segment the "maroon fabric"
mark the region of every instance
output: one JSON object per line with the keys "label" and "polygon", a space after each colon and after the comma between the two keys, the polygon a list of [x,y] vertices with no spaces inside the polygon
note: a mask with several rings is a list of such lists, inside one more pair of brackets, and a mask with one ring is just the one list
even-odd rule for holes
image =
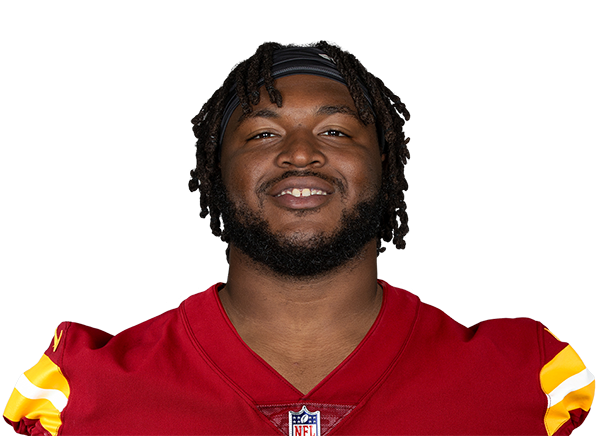
{"label": "maroon fabric", "polygon": [[587,416],[589,412],[584,411],[581,409],[577,409],[570,412],[571,419],[561,426],[556,432],[553,436],[559,436],[570,435],[575,428],[579,427],[583,422]]}
{"label": "maroon fabric", "polygon": [[[470,328],[462,326],[434,307],[421,303],[416,296],[381,282],[384,288],[384,300],[381,312],[370,331],[354,352],[308,394],[304,395],[294,388],[243,342],[227,318],[218,298],[217,285],[184,301],[180,307],[114,336],[82,325],[65,323],[58,327],[65,331],[55,353],[51,345],[46,353],[62,370],[71,388],[69,402],[62,414],[63,425],[59,431],[64,435],[95,435],[288,434],[287,414],[307,406],[310,411],[320,410],[322,414],[322,434],[473,435],[546,435],[543,421],[548,399],[540,388],[539,373],[544,364],[566,345],[553,338],[540,323],[527,319],[503,319],[486,321]],[[586,416],[579,413],[564,431],[568,432]]]}
{"label": "maroon fabric", "polygon": [[18,422],[14,422],[5,417],[4,416],[4,420],[13,427],[14,431],[17,433],[25,435],[30,435],[51,436],[51,434],[42,427],[38,420],[24,418]]}

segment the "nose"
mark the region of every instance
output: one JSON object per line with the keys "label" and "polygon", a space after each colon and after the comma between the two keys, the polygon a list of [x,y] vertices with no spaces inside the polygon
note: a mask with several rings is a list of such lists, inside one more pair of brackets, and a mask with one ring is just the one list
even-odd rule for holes
{"label": "nose", "polygon": [[291,166],[299,168],[313,167],[320,168],[325,164],[326,158],[321,148],[317,138],[314,137],[313,133],[307,130],[297,131],[287,135],[283,142],[282,147],[277,157],[277,164],[284,169]]}

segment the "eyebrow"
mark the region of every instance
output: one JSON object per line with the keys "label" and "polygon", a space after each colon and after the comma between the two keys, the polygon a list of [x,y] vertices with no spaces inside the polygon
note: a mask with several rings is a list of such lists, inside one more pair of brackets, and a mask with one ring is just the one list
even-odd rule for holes
{"label": "eyebrow", "polygon": [[323,106],[318,109],[316,113],[318,115],[331,115],[341,113],[339,114],[344,114],[349,115],[355,118],[359,121],[361,121],[356,111],[346,105],[326,105],[328,106]]}
{"label": "eyebrow", "polygon": [[262,109],[258,111],[253,111],[249,113],[243,113],[238,119],[238,125],[242,123],[245,120],[251,118],[256,118],[260,117],[265,118],[280,118],[279,114],[269,109]]}
{"label": "eyebrow", "polygon": [[[347,105],[326,105],[318,108],[315,114],[318,115],[326,115],[343,114],[348,115],[362,122],[357,112]],[[253,111],[249,113],[243,113],[238,119],[236,129],[246,120],[252,118],[268,118],[273,119],[280,118],[279,113],[267,108],[256,111]]]}

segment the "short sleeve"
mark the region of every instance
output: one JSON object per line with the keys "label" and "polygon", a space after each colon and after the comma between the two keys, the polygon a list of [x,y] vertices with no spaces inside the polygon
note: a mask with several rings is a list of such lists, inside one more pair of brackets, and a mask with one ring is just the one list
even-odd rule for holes
{"label": "short sleeve", "polygon": [[547,397],[548,403],[544,421],[548,436],[568,435],[584,421],[591,408],[595,387],[595,380],[593,375],[586,367],[583,362],[571,346],[558,340],[548,329],[544,328],[542,335],[544,365],[540,373],[540,381],[542,389]]}
{"label": "short sleeve", "polygon": [[56,436],[61,425],[61,412],[67,405],[70,393],[69,384],[57,362],[60,352],[59,347],[64,339],[68,325],[64,323],[57,328],[51,345],[36,365],[20,376],[10,397],[4,412],[4,419],[11,425],[17,433],[32,435],[49,435]]}

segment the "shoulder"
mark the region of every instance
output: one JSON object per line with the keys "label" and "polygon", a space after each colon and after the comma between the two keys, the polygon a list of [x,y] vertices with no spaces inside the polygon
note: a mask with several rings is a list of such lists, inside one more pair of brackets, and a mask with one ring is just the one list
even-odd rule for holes
{"label": "shoulder", "polygon": [[499,353],[526,354],[530,360],[544,361],[546,353],[555,354],[568,345],[557,340],[551,335],[542,323],[529,318],[504,318],[484,320],[472,326],[466,326],[457,321],[440,309],[429,304],[421,302],[417,297],[406,291],[388,285],[388,289],[395,294],[408,301],[414,301],[417,308],[414,332],[415,339],[430,346],[468,348],[474,353],[494,350]]}
{"label": "shoulder", "polygon": [[150,355],[154,352],[158,352],[163,347],[171,348],[186,338],[186,318],[188,312],[200,313],[208,306],[207,299],[214,298],[216,284],[206,291],[192,295],[182,302],[180,306],[125,330],[115,335],[77,323],[62,323],[57,329],[55,339],[64,335],[56,349],[52,344],[45,353],[49,355],[58,354],[61,361],[67,365],[74,359],[81,359],[86,355],[92,355],[96,358],[103,354],[111,355],[116,359],[123,359],[130,360],[143,355]]}
{"label": "shoulder", "polygon": [[[471,394],[479,389],[482,399],[492,392],[506,403],[519,404],[518,409],[524,410],[534,405],[536,415],[538,410],[548,435],[568,434],[582,423],[590,410],[595,388],[594,377],[571,346],[555,337],[541,322],[527,318],[501,319],[486,320],[469,327],[464,326],[438,308],[420,302],[411,340],[404,356],[413,362],[414,366],[428,369],[427,380],[435,379],[435,385],[456,383],[458,392],[467,383]],[[431,371],[440,376],[440,380],[433,376]]]}
{"label": "shoulder", "polygon": [[486,320],[470,327],[464,326],[438,308],[423,302],[415,295],[405,290],[391,286],[385,282],[379,281],[384,286],[387,298],[386,305],[396,312],[401,312],[397,309],[409,306],[414,308],[416,313],[413,334],[421,341],[426,342],[428,346],[435,344],[441,345],[445,344],[457,346],[461,344],[476,348],[497,347],[501,349],[505,348],[510,350],[525,348],[529,351],[540,347],[540,339],[545,328],[542,324],[529,318],[501,319]]}
{"label": "shoulder", "polygon": [[44,353],[64,369],[68,368],[71,362],[83,359],[87,356],[99,356],[105,353],[118,355],[141,347],[145,348],[152,344],[160,343],[166,331],[178,322],[178,309],[173,309],[114,335],[108,333],[98,329],[81,324],[69,322],[61,323],[57,328],[52,343]]}
{"label": "shoulder", "polygon": [[[114,335],[92,327],[72,322],[63,322],[56,329],[46,350],[37,365],[21,374],[4,412],[5,419],[18,432],[24,434],[49,434],[56,435],[63,424],[64,415],[74,416],[73,410],[101,402],[105,392],[119,386],[126,389],[133,378],[140,383],[148,382],[147,373],[159,377],[161,364],[172,357],[172,351],[176,349],[182,353],[192,353],[189,338],[182,317],[184,302],[179,308],[173,309]],[[187,300],[199,300],[196,295]]]}
{"label": "shoulder", "polygon": [[[404,317],[412,318],[406,348],[404,352],[406,365],[415,365],[415,370],[422,371],[425,367],[442,369],[454,366],[458,368],[477,368],[488,365],[503,366],[499,362],[505,362],[518,368],[527,363],[527,367],[539,366],[540,361],[539,348],[539,335],[542,328],[541,324],[529,319],[501,319],[485,321],[471,327],[464,326],[439,309],[423,302],[416,296],[406,291],[384,283],[386,296],[383,309],[399,318]],[[406,310],[407,306],[413,309],[410,311]]]}
{"label": "shoulder", "polygon": [[45,354],[58,363],[63,360],[65,353],[75,349],[99,349],[105,346],[114,336],[104,331],[92,327],[77,323],[71,322],[62,322],[56,329],[52,340]]}

